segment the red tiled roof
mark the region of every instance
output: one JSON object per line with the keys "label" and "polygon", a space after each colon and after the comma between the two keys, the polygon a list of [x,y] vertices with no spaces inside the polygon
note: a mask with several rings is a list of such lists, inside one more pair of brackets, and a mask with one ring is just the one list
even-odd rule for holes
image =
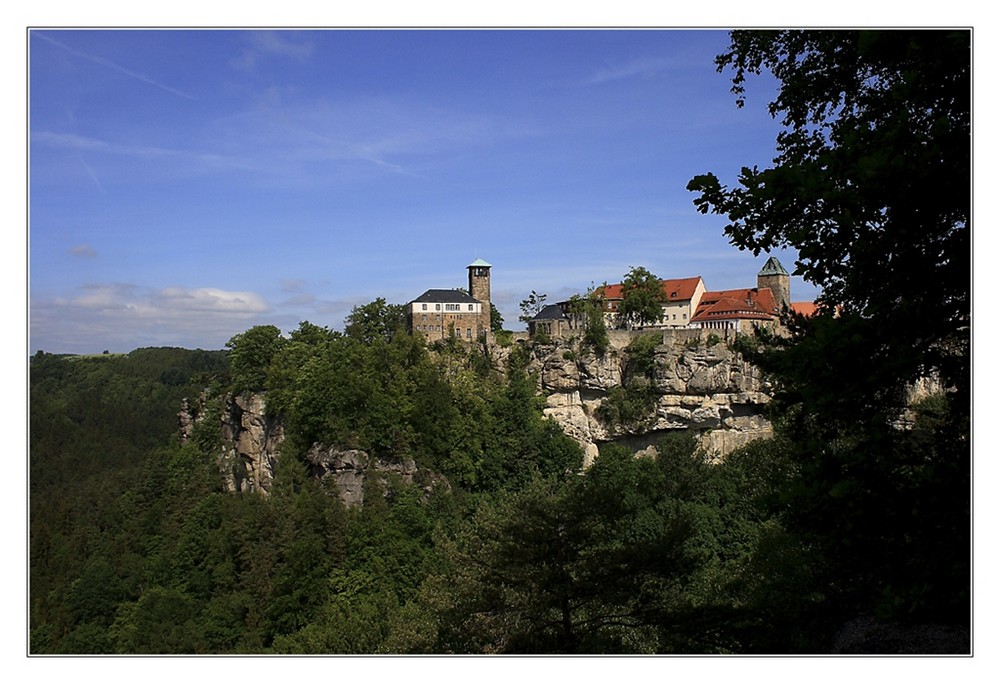
{"label": "red tiled roof", "polygon": [[694,315],[691,320],[694,322],[724,318],[737,319],[769,320],[777,314],[777,306],[770,288],[745,288],[732,290],[705,292]]}
{"label": "red tiled roof", "polygon": [[792,311],[805,317],[810,317],[816,314],[818,308],[815,302],[793,302],[789,304]]}
{"label": "red tiled roof", "polygon": [[[677,279],[665,279],[661,281],[667,300],[671,302],[688,300],[692,299],[701,277],[693,277]],[[603,286],[603,298],[609,300],[619,300],[623,298],[622,291],[622,283]]]}

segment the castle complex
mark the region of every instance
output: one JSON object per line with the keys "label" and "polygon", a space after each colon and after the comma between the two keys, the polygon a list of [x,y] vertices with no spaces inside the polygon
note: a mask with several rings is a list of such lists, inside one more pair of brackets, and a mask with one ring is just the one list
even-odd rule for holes
{"label": "castle complex", "polygon": [[490,331],[491,314],[490,291],[490,264],[478,258],[467,267],[469,287],[467,291],[456,289],[430,289],[407,305],[408,325],[410,332],[420,332],[427,341],[434,341],[453,336],[469,340],[479,339]]}
{"label": "castle complex", "polygon": [[[630,328],[636,330],[689,329],[708,329],[747,333],[755,327],[775,324],[786,309],[805,315],[813,315],[816,306],[810,302],[790,302],[790,275],[773,255],[757,275],[757,287],[717,291],[708,291],[701,276],[661,280],[664,296],[660,320]],[[529,333],[542,332],[550,336],[561,337],[582,326],[582,319],[571,310],[571,301],[567,301],[545,307],[529,323]],[[606,324],[609,329],[619,329],[623,327],[618,314],[619,307],[624,298],[623,284],[603,285],[596,293],[601,302]]]}
{"label": "castle complex", "polygon": [[[774,325],[785,310],[811,316],[815,311],[815,303],[790,301],[790,275],[776,257],[771,256],[757,275],[757,287],[715,291],[708,291],[701,276],[661,280],[664,296],[661,315],[658,321],[630,328],[634,330],[703,329],[746,332],[763,325]],[[421,333],[428,342],[453,337],[475,340],[487,335],[491,329],[490,264],[478,258],[468,266],[468,289],[429,289],[407,305],[409,331]],[[542,333],[562,338],[583,326],[582,318],[571,309],[571,301],[564,301],[544,308],[528,322],[530,334]],[[625,295],[622,283],[599,287],[597,291],[608,329],[622,329],[617,311]]]}

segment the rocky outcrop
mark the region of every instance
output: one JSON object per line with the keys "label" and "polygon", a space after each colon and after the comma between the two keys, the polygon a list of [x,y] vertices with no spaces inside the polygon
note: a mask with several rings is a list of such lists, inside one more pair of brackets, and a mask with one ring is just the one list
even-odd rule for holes
{"label": "rocky outcrop", "polygon": [[209,390],[207,389],[200,393],[196,400],[192,402],[187,398],[181,399],[181,410],[177,413],[179,440],[181,444],[185,444],[193,438],[197,426],[203,423],[205,416],[210,412],[209,405]]}
{"label": "rocky outcrop", "polygon": [[[573,339],[542,345],[522,340],[529,354],[529,369],[538,377],[538,391],[547,398],[543,412],[584,448],[586,467],[596,458],[600,443],[623,442],[637,452],[652,448],[668,430],[695,430],[699,435],[700,444],[710,458],[720,458],[751,441],[772,435],[764,409],[770,397],[759,372],[718,336],[697,330],[664,331],[653,348],[647,344],[640,355],[627,332],[612,336],[612,348],[600,356]],[[222,445],[218,463],[229,491],[269,493],[285,432],[281,421],[267,414],[264,395],[248,393],[225,398],[222,413]],[[313,476],[326,481],[347,506],[363,504],[366,479],[373,476],[383,483],[395,475],[407,483],[416,483],[429,491],[448,484],[442,477],[418,467],[411,459],[376,459],[362,451],[315,445],[305,456]],[[602,419],[603,407],[614,389],[621,388],[643,388],[653,399],[642,425],[614,425]],[[181,441],[189,439],[195,424],[205,416],[203,396],[193,408],[185,399],[178,417]],[[489,344],[487,350],[498,367],[503,367],[511,349]]]}
{"label": "rocky outcrop", "polygon": [[449,490],[450,486],[444,478],[426,469],[418,468],[411,458],[395,459],[374,458],[360,450],[345,450],[315,444],[308,452],[306,458],[312,476],[324,482],[335,491],[342,502],[349,507],[360,506],[364,503],[366,481],[371,477],[385,489],[390,477],[394,475],[407,484],[419,484],[427,495],[440,488]]}
{"label": "rocky outcrop", "polygon": [[[232,492],[255,492],[265,496],[269,494],[284,437],[284,428],[280,419],[267,414],[265,396],[256,392],[226,397],[221,418],[223,443],[218,461],[226,490]],[[411,458],[396,459],[371,457],[364,451],[325,446],[316,444],[307,452],[306,459],[311,475],[327,483],[330,490],[347,506],[363,505],[367,482],[372,479],[385,490],[390,478],[397,477],[405,484],[418,484],[427,494],[440,488],[451,489],[446,479],[426,469],[418,468]],[[179,419],[182,439],[187,439],[196,418],[185,399]]]}
{"label": "rocky outcrop", "polygon": [[193,435],[195,425],[199,422],[201,417],[192,407],[188,399],[184,397],[181,402],[181,410],[177,413],[179,438],[181,444],[187,443]]}
{"label": "rocky outcrop", "polygon": [[280,447],[284,439],[284,428],[280,421],[267,414],[264,396],[256,393],[246,393],[227,397],[224,403],[222,419],[222,433],[223,443],[218,465],[223,474],[226,490],[233,492],[257,492],[265,495],[269,493],[276,463],[279,457]]}
{"label": "rocky outcrop", "polygon": [[[722,339],[710,332],[695,330],[664,331],[652,354],[647,347],[642,364],[636,364],[638,352],[627,344],[636,338],[626,336],[601,356],[571,340],[545,345],[527,345],[533,357],[530,368],[538,374],[538,390],[547,397],[544,412],[585,449],[585,466],[591,463],[601,443],[623,440],[638,451],[652,445],[668,430],[692,429],[699,433],[700,446],[711,456],[720,457],[752,441],[773,434],[764,412],[769,396],[758,369],[747,362]],[[612,390],[620,387],[643,387],[651,389],[655,397],[649,416],[638,426],[610,425],[602,419],[600,409]],[[644,445],[642,436],[649,436]]]}

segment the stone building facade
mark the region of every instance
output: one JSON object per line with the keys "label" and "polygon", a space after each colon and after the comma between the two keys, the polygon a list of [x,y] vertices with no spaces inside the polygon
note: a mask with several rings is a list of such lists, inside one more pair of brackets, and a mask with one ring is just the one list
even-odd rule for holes
{"label": "stone building facade", "polygon": [[408,326],[411,333],[420,333],[429,342],[455,337],[470,341],[479,339],[489,333],[491,319],[490,290],[491,266],[480,258],[468,266],[468,291],[457,289],[429,289],[407,305]]}

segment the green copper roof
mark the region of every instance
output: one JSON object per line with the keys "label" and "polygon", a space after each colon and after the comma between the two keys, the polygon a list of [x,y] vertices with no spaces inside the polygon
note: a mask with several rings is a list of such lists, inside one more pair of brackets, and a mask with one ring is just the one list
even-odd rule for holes
{"label": "green copper roof", "polygon": [[468,266],[470,267],[491,267],[491,265],[480,258],[477,258],[473,263]]}
{"label": "green copper roof", "polygon": [[767,261],[762,269],[758,274],[760,276],[781,275],[788,276],[789,274],[780,263],[777,258],[772,256]]}

